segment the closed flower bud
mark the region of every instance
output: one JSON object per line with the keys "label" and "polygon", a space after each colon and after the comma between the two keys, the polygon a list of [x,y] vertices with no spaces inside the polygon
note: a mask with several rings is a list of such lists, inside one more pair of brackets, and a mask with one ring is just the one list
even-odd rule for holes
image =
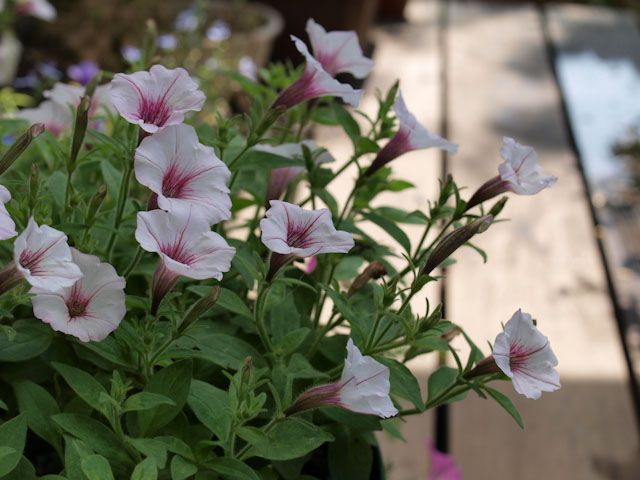
{"label": "closed flower bud", "polygon": [[428,258],[424,268],[421,273],[423,275],[428,275],[439,265],[460,247],[468,241],[474,236],[487,230],[493,221],[493,218],[490,214],[477,219],[471,223],[462,227],[456,229],[445,236],[434,248]]}
{"label": "closed flower bud", "polygon": [[350,297],[363,287],[369,280],[373,279],[377,279],[387,274],[387,269],[381,262],[375,261],[365,268],[365,270],[356,277],[349,289],[348,293],[348,297]]}
{"label": "closed flower bud", "polygon": [[215,285],[208,294],[195,303],[186,315],[179,327],[179,332],[183,332],[190,326],[197,321],[199,317],[205,313],[216,304],[220,294],[221,288],[219,285]]}
{"label": "closed flower bud", "polygon": [[88,123],[90,103],[90,98],[87,96],[83,96],[77,108],[75,120],[71,152],[68,165],[67,166],[69,172],[73,172],[75,168],[77,157],[84,140]]}
{"label": "closed flower bud", "polygon": [[0,175],[6,171],[14,162],[28,147],[33,139],[41,134],[45,128],[44,124],[40,123],[35,123],[9,147],[0,160]]}
{"label": "closed flower bud", "polygon": [[85,224],[88,226],[92,226],[95,220],[97,214],[106,197],[107,191],[106,185],[101,185],[98,190],[94,195],[91,200],[88,207],[87,214],[85,220]]}

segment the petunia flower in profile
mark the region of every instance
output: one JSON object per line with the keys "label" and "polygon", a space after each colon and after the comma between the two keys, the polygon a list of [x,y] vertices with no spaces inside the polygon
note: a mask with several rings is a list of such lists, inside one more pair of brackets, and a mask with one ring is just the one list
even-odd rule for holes
{"label": "petunia flower in profile", "polygon": [[269,280],[285,264],[297,257],[307,257],[325,253],[346,253],[355,245],[351,233],[335,230],[329,209],[311,210],[305,210],[297,205],[277,200],[270,200],[271,207],[266,213],[266,217],[261,220],[260,225],[262,232],[262,241],[272,252],[270,270],[268,274]]}
{"label": "petunia flower in profile", "polygon": [[271,108],[283,108],[287,109],[306,101],[316,98],[327,96],[338,97],[347,103],[355,107],[359,105],[362,94],[362,90],[355,90],[350,85],[337,81],[332,75],[325,71],[321,63],[311,55],[306,44],[293,35],[292,38],[298,51],[304,55],[306,60],[305,68],[300,78],[280,93],[274,102]]}
{"label": "petunia flower in profile", "polygon": [[352,31],[336,31],[328,32],[319,24],[312,19],[308,19],[306,26],[314,56],[328,74],[334,76],[340,73],[349,73],[356,78],[365,78],[373,68],[373,61],[363,55],[356,32]]}
{"label": "petunia flower in profile", "polygon": [[418,121],[412,113],[408,110],[401,93],[398,94],[393,108],[399,124],[397,132],[378,153],[375,159],[365,173],[365,176],[370,176],[390,162],[403,154],[416,150],[431,148],[436,148],[444,150],[451,154],[455,154],[458,149],[458,145],[451,143],[438,135],[429,131],[423,126]]}
{"label": "petunia flower in profile", "polygon": [[375,415],[385,419],[399,414],[389,395],[390,391],[390,373],[389,368],[369,356],[364,356],[350,338],[347,344],[347,356],[340,380],[332,383],[313,387],[302,393],[285,413],[289,415],[299,412],[324,406],[333,406],[359,413]]}
{"label": "petunia flower in profile", "polygon": [[[281,198],[287,190],[290,184],[297,179],[306,169],[301,166],[284,167],[276,168],[271,171],[267,187],[266,201],[277,200]],[[309,149],[312,153],[319,149],[318,145],[311,140],[304,140],[299,143],[287,143],[275,146],[264,144],[257,144],[253,150],[257,150],[272,153],[280,156],[293,159],[303,157],[303,146]],[[335,158],[327,151],[324,151],[315,156],[315,161],[317,165],[334,162]]]}
{"label": "petunia flower in profile", "polygon": [[119,276],[113,266],[107,263],[102,263],[98,257],[82,253],[72,248],[72,259],[84,276],[72,285],[55,292],[48,292],[35,288],[30,291],[35,295],[32,299],[34,315],[44,322],[50,324],[53,329],[76,337],[83,342],[100,341],[104,339],[119,326],[126,313],[124,289],[126,285],[124,278]]}
{"label": "petunia flower in profile", "polygon": [[0,240],[5,240],[13,237],[17,235],[17,232],[15,228],[15,224],[13,220],[6,209],[5,204],[11,200],[11,195],[7,188],[1,185],[0,186]]}
{"label": "petunia flower in profile", "polygon": [[499,175],[489,180],[476,191],[467,204],[468,210],[498,195],[510,191],[519,195],[534,195],[546,188],[553,186],[558,180],[555,176],[544,174],[540,167],[537,154],[532,147],[520,144],[512,138],[504,137],[500,153],[504,161],[498,167]]}
{"label": "petunia flower in profile", "polygon": [[46,130],[56,137],[58,137],[69,132],[73,119],[71,111],[68,107],[51,100],[44,100],[38,107],[23,109],[16,113],[16,118],[25,120],[32,124],[37,123],[43,124]]}
{"label": "petunia flower in profile", "polygon": [[78,267],[73,261],[70,248],[67,243],[67,238],[64,233],[45,225],[40,226],[30,217],[27,227],[17,238],[14,243],[14,261],[0,272],[0,294],[12,288],[24,279],[33,287],[43,290],[54,292],[73,285],[76,281],[82,277],[82,273]]}
{"label": "petunia flower in profile", "polygon": [[116,74],[111,83],[111,101],[121,116],[131,123],[139,125],[144,131],[151,134],[167,126],[182,123],[187,112],[200,110],[205,102],[205,96],[184,68],[168,69],[161,65],[153,65],[149,71],[141,71],[130,74]]}
{"label": "petunia flower in profile", "polygon": [[51,21],[55,19],[57,15],[56,9],[46,0],[17,0],[15,4],[16,12],[21,15],[32,16],[47,21]]}
{"label": "petunia flower in profile", "polygon": [[229,246],[223,237],[211,231],[209,222],[203,217],[192,212],[185,214],[170,213],[161,210],[137,213],[137,228],[134,236],[144,250],[158,253],[160,260],[153,278],[152,293],[152,313],[155,313],[165,295],[170,291],[181,276],[199,280],[210,279],[221,280],[223,273],[230,269],[232,259],[235,254],[235,249]]}
{"label": "petunia flower in profile", "polygon": [[497,335],[494,343],[492,355],[479,362],[477,366],[464,376],[468,379],[487,374],[502,372],[511,379],[515,390],[530,399],[538,399],[543,391],[551,392],[558,390],[561,386],[558,372],[553,368],[558,365],[558,361],[550,346],[548,338],[537,329],[530,314],[522,312],[520,308],[506,324],[503,332]]}
{"label": "petunia flower in profile", "polygon": [[182,124],[169,126],[156,134],[145,138],[135,152],[135,174],[138,181],[153,191],[152,207],[155,202],[160,209],[187,216],[191,210],[195,215],[202,216],[211,224],[230,218],[231,201],[227,184],[230,177],[230,170],[216,155],[213,148],[200,144],[194,128],[188,125]]}

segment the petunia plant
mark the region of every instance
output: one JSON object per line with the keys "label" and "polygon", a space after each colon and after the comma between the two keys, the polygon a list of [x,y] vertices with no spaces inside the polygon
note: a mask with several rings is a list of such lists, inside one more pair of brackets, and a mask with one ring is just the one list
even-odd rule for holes
{"label": "petunia plant", "polygon": [[[522,426],[515,404],[495,385],[511,381],[514,391],[531,399],[560,388],[556,356],[532,316],[518,309],[511,319],[478,317],[496,326],[496,338],[487,354],[425,294],[427,284],[440,282],[459,251],[494,233],[509,194],[533,195],[554,184],[555,178],[542,173],[533,149],[505,137],[497,175],[466,198],[451,176],[442,180],[438,196],[417,212],[379,203],[378,195],[414,187],[393,174],[393,166],[405,152],[433,148],[454,154],[459,147],[419,124],[395,85],[379,97],[375,116],[356,111],[362,93],[334,75],[346,73],[363,79],[374,65],[364,57],[353,32],[328,32],[311,19],[307,26],[312,48],[299,39],[292,39],[306,60],[300,70],[280,65],[265,70],[258,82],[230,75],[245,90],[251,107],[249,112],[201,124],[192,113],[202,110],[206,97],[185,70],[148,64],[144,70],[124,73],[98,72],[85,86],[57,84],[38,107],[0,121],[0,133],[16,139],[0,155],[0,479],[259,479],[384,478],[375,431],[401,435],[401,419],[465,398],[470,393],[494,400]],[[315,123],[329,124],[352,141],[353,154],[340,159],[308,137]],[[405,363],[428,354],[441,360],[427,380],[416,378]],[[342,175],[353,175],[351,190],[336,198],[331,182]],[[413,239],[404,231],[407,224],[420,225],[423,234]],[[369,223],[387,232],[385,241],[368,234]]]}

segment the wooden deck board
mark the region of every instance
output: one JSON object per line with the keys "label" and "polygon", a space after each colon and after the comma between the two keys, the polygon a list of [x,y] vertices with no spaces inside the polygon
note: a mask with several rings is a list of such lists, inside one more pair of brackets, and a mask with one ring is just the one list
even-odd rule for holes
{"label": "wooden deck board", "polygon": [[484,266],[476,253],[468,249],[457,256],[458,263],[451,268],[447,300],[450,320],[461,324],[483,349],[519,306],[535,316],[559,358],[563,389],[533,402],[518,396],[507,383],[503,389],[518,405],[528,428],[523,433],[495,404],[474,398],[452,407],[451,440],[452,452],[472,479],[603,479],[594,466],[594,458],[623,462],[636,457],[638,440],[627,385],[627,373],[579,172],[564,130],[558,95],[548,63],[537,11],[532,7],[453,2],[450,11],[449,48],[449,98],[450,140],[461,143],[461,151],[450,163],[456,179],[471,190],[496,174],[502,136],[512,136],[538,150],[543,168],[561,179],[555,187],[534,197],[511,197],[505,213],[512,221],[494,226],[477,241],[489,254],[489,264]]}

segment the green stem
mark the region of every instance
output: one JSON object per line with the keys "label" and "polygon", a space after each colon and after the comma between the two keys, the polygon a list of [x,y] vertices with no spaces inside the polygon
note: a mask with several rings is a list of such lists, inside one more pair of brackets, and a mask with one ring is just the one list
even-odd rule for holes
{"label": "green stem", "polygon": [[126,164],[122,182],[121,182],[113,225],[114,232],[112,232],[107,245],[107,252],[110,262],[112,262],[113,253],[119,228],[122,222],[122,219],[125,208],[129,190],[130,181],[133,170],[131,161],[129,160]]}
{"label": "green stem", "polygon": [[130,262],[122,276],[127,280],[129,276],[136,267],[138,264],[141,258],[142,258],[143,252],[142,248],[138,245],[134,259]]}

